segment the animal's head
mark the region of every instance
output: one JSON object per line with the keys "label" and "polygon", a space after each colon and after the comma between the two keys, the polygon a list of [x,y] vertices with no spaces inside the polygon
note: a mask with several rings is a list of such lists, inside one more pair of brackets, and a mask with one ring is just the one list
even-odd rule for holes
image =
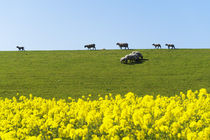
{"label": "animal's head", "polygon": [[152,45],[155,46],[154,42]]}
{"label": "animal's head", "polygon": [[84,48],[88,47],[86,46],[85,44]]}
{"label": "animal's head", "polygon": [[17,49],[19,46],[16,46]]}
{"label": "animal's head", "polygon": [[170,44],[165,44],[165,46],[168,46]]}
{"label": "animal's head", "polygon": [[116,45],[120,45],[120,43],[116,43]]}

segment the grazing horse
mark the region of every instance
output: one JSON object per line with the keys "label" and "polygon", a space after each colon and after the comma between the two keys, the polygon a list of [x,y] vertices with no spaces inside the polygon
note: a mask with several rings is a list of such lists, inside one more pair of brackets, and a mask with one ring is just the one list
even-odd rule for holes
{"label": "grazing horse", "polygon": [[88,44],[90,45],[85,45],[84,48],[88,48],[89,51],[91,48],[95,50],[96,50],[95,44]]}
{"label": "grazing horse", "polygon": [[175,48],[174,44],[164,44],[169,47],[167,48],[169,49],[172,48],[170,49],[175,49]]}
{"label": "grazing horse", "polygon": [[24,51],[25,50],[24,47],[16,46],[16,49],[17,47],[20,52],[21,50]]}
{"label": "grazing horse", "polygon": [[160,48],[161,50],[161,45],[159,44],[151,44],[156,47],[155,48],[159,49]]}
{"label": "grazing horse", "polygon": [[125,50],[126,48],[129,49],[128,44],[129,43],[116,43],[116,46],[117,44],[120,48],[121,50],[124,46]]}

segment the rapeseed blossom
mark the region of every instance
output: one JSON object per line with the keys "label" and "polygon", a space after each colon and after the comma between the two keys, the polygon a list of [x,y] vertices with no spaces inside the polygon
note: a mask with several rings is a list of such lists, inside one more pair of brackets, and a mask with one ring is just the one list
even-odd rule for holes
{"label": "rapeseed blossom", "polygon": [[92,139],[96,140],[105,139],[122,140],[137,139],[203,139],[205,140],[210,139],[210,95],[204,88],[194,92],[190,90],[185,94],[182,92],[178,95],[170,97],[158,96],[154,97],[149,95],[139,97],[129,91],[125,96],[108,94],[104,98],[99,95],[98,100],[91,100],[92,95],[84,96],[76,100],[69,97],[68,100],[61,99],[57,100],[55,98],[51,99],[46,99],[39,97],[33,97],[30,93],[29,98],[19,95],[19,94],[11,99],[5,98],[0,98],[0,139],[4,140],[11,139],[27,139],[32,140],[53,139],[57,140],[64,139]]}

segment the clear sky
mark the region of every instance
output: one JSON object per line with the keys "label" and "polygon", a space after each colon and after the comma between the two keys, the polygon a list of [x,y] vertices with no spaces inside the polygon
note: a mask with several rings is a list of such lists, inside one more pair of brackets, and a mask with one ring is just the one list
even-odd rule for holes
{"label": "clear sky", "polygon": [[152,43],[159,43],[163,45],[166,43],[173,43],[178,48],[210,48],[210,0],[127,0],[0,0],[0,50],[17,50],[16,45],[23,46],[28,50],[83,50],[85,44],[95,43],[97,49],[120,49],[116,46],[116,42],[125,42],[129,43],[130,48],[137,49],[148,49],[153,48]]}

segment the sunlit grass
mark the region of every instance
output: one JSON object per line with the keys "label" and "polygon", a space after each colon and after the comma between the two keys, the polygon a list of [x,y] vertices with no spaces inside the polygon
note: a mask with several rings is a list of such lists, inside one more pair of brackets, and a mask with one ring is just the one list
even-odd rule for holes
{"label": "sunlit grass", "polygon": [[31,93],[34,95],[49,98],[55,97],[62,98],[66,98],[70,96],[75,98],[90,94],[94,95],[99,94],[103,95],[110,92],[114,94],[125,94],[130,91],[142,96],[146,94],[154,95],[159,94],[167,96],[171,96],[179,93],[179,91],[184,91],[188,89],[196,90],[194,89],[207,88],[209,91],[210,79],[210,49],[198,50],[156,50],[139,50],[147,60],[140,64],[128,65],[119,63],[120,58],[132,52],[134,50],[105,50],[89,51],[85,50],[77,51],[36,51],[14,52],[0,52],[0,97],[12,97],[18,92],[24,95]]}

